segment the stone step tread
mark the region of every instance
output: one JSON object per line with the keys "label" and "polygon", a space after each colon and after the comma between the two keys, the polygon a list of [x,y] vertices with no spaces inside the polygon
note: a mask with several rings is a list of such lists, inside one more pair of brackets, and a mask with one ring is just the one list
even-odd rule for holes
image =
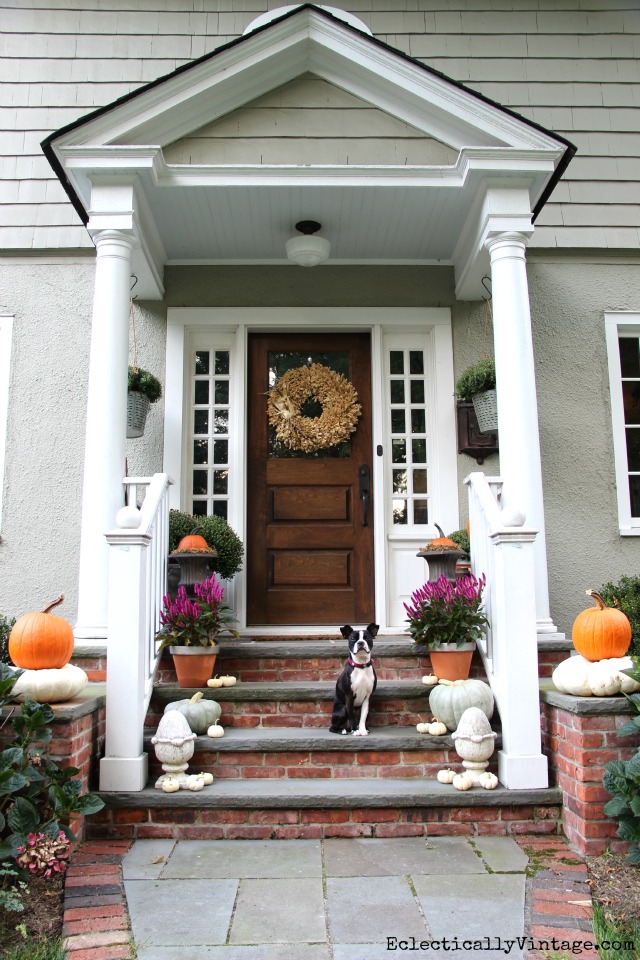
{"label": "stone step tread", "polygon": [[[226,686],[213,688],[180,688],[175,684],[163,683],[155,684],[153,692],[153,700],[163,702],[190,698],[201,689],[205,698],[221,701],[303,701],[332,700],[335,690],[335,681],[318,681],[237,682],[235,686]],[[424,696],[426,704],[430,688],[419,680],[379,680],[374,695],[375,699],[411,699]]]}
{"label": "stone step tread", "polygon": [[[453,749],[453,741],[450,733],[441,737],[418,733],[414,727],[400,726],[372,727],[368,737],[332,734],[327,728],[288,727],[284,728],[252,728],[226,727],[223,738],[198,737],[195,742],[195,752],[275,752],[308,751],[353,752],[362,751],[377,752],[406,750],[432,750]],[[145,741],[145,749],[153,751],[149,735]]]}
{"label": "stone step tread", "polygon": [[463,791],[438,782],[408,779],[359,779],[321,780],[275,779],[219,780],[197,792],[182,790],[168,795],[151,785],[139,792],[100,793],[108,808],[162,808],[275,809],[316,808],[333,809],[468,807],[543,806],[561,804],[561,791],[557,788],[507,790],[502,784],[492,791],[479,788]]}
{"label": "stone step tread", "polygon": [[[220,657],[256,659],[262,658],[275,659],[297,658],[306,659],[331,659],[337,657],[347,660],[348,656],[348,648],[345,640],[338,636],[330,638],[287,639],[282,637],[277,640],[258,639],[250,637],[241,637],[236,639],[226,638],[220,640]],[[407,636],[379,637],[375,639],[373,648],[374,660],[384,657],[415,657],[428,655],[428,648],[417,645]]]}

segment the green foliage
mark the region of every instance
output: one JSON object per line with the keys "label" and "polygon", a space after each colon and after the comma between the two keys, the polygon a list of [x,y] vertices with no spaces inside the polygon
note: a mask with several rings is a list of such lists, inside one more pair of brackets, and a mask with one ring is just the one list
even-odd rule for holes
{"label": "green foliage", "polygon": [[[48,756],[46,746],[52,735],[50,724],[54,716],[51,706],[28,699],[21,705],[14,704],[11,716],[4,721],[3,727],[10,723],[13,733],[13,739],[3,733],[4,747],[0,753],[0,861],[15,858],[19,847],[27,844],[30,834],[43,833],[46,837],[57,838],[61,830],[70,840],[75,838],[69,824],[72,819],[97,812],[105,805],[100,798],[92,794],[81,795],[81,781],[77,778],[78,770],[72,767],[62,768]],[[0,663],[0,709],[11,704],[13,686],[21,671],[13,671]]]}
{"label": "green foliage", "polygon": [[20,879],[20,873],[12,864],[0,862],[0,909],[9,912],[24,912],[24,897],[28,889],[27,885],[24,881]]}
{"label": "green foliage", "polygon": [[449,539],[453,540],[465,554],[467,558],[470,556],[470,538],[465,529],[461,529],[449,534]]}
{"label": "green foliage", "polygon": [[169,552],[174,552],[182,538],[192,532],[194,528],[199,527],[199,532],[205,539],[209,546],[217,549],[218,557],[212,559],[212,566],[223,579],[231,580],[236,573],[241,569],[244,550],[242,542],[224,518],[216,515],[204,516],[195,516],[181,511],[171,510],[169,517]]}
{"label": "green foliage", "polygon": [[598,943],[601,960],[638,960],[637,946],[640,942],[640,925],[633,919],[628,922],[607,916],[601,904],[594,902],[592,923],[594,935],[594,940]]}
{"label": "green foliage", "polygon": [[143,393],[149,400],[152,404],[159,400],[162,394],[162,388],[158,379],[152,374],[144,369],[130,366],[128,369],[128,389],[132,391],[137,391]]}
{"label": "green foliage", "polygon": [[485,358],[475,365],[467,369],[458,379],[456,383],[456,395],[460,400],[470,401],[474,395],[496,388],[495,361],[491,358]]}
{"label": "green foliage", "polygon": [[30,940],[24,943],[11,948],[7,953],[3,954],[5,960],[65,960],[66,955],[62,940],[57,939],[53,941],[46,940],[39,943],[35,943]]}
{"label": "green foliage", "polygon": [[11,664],[11,661],[8,652],[8,640],[11,629],[15,622],[15,618],[9,618],[0,613],[0,663]]}
{"label": "green foliage", "polygon": [[[618,819],[618,836],[630,843],[629,862],[640,865],[640,748],[629,761],[612,761],[606,764],[603,780],[603,785],[613,798],[604,805],[604,815]],[[619,729],[618,735],[640,734],[640,693],[625,694],[637,714]]]}
{"label": "green foliage", "polygon": [[484,573],[479,579],[472,575],[462,576],[453,583],[442,574],[435,582],[428,582],[412,593],[410,604],[404,603],[408,624],[408,631],[415,642],[431,647],[446,643],[454,643],[459,646],[468,642],[474,642],[481,638],[484,627],[488,622],[480,606],[486,581]]}
{"label": "green foliage", "polygon": [[608,606],[618,606],[629,619],[632,630],[632,641],[628,654],[640,657],[640,576],[622,576],[618,583],[610,582],[606,584],[597,591]]}

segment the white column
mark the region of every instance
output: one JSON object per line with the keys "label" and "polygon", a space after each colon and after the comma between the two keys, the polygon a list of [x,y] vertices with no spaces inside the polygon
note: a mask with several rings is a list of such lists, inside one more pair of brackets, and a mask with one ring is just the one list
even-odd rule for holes
{"label": "white column", "polygon": [[108,549],[105,533],[115,527],[116,512],[124,505],[122,480],[125,474],[126,421],[128,354],[129,304],[133,230],[102,229],[92,233],[97,251],[90,357],[85,452],[80,560],[78,620],[75,632],[77,638],[107,641]]}
{"label": "white column", "polygon": [[485,244],[491,256],[492,295],[500,451],[500,472],[503,479],[502,505],[507,523],[509,512],[525,511],[527,526],[538,530],[534,546],[536,616],[538,633],[557,633],[550,614],[541,464],[533,347],[525,253],[528,236],[518,232],[500,232],[488,235]]}

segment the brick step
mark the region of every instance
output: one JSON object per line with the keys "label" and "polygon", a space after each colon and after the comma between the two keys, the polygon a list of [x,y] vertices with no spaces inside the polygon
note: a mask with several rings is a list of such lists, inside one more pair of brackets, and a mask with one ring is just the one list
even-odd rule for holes
{"label": "brick step", "polygon": [[448,785],[398,778],[394,779],[286,780],[220,780],[196,793],[184,790],[169,796],[151,786],[139,793],[101,793],[106,807],[91,818],[89,828],[91,837],[202,839],[364,837],[463,835],[487,834],[494,835],[555,834],[560,832],[561,794],[557,788],[533,790],[507,790],[501,786],[492,791],[477,789],[461,792]]}
{"label": "brick step", "polygon": [[[217,700],[222,708],[222,726],[230,727],[329,727],[335,684],[334,680],[266,683],[240,683],[232,687],[208,688],[202,691],[205,698]],[[428,714],[428,688],[419,680],[380,680],[372,700],[368,723],[371,727],[390,726],[413,726]],[[197,692],[197,688],[181,688],[171,684],[155,685],[146,723],[147,727],[156,728],[167,702],[190,698]]]}
{"label": "brick step", "polygon": [[[253,729],[229,727],[221,740],[200,735],[195,742],[195,752],[190,764],[191,770],[210,772],[216,780],[248,778],[302,778],[335,779],[417,777],[435,777],[441,767],[461,764],[450,735],[440,737],[418,734],[415,728],[399,727],[376,728],[367,738],[331,734],[327,729],[307,728]],[[151,759],[150,783],[163,771],[154,756],[153,746],[149,736],[144,742]],[[496,773],[497,762],[495,758],[489,769]],[[501,744],[498,737],[496,751]]]}

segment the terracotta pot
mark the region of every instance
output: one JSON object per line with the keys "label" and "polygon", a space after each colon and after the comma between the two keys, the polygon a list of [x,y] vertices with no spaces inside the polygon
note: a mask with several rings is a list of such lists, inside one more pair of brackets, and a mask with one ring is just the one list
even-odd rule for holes
{"label": "terracotta pot", "polygon": [[475,643],[469,643],[459,646],[452,644],[444,644],[431,648],[429,652],[433,672],[439,680],[444,679],[452,681],[463,679],[468,679],[473,655],[476,648]]}
{"label": "terracotta pot", "polygon": [[179,686],[185,688],[206,687],[207,680],[211,678],[219,649],[218,645],[207,648],[172,646],[169,649],[172,656]]}

